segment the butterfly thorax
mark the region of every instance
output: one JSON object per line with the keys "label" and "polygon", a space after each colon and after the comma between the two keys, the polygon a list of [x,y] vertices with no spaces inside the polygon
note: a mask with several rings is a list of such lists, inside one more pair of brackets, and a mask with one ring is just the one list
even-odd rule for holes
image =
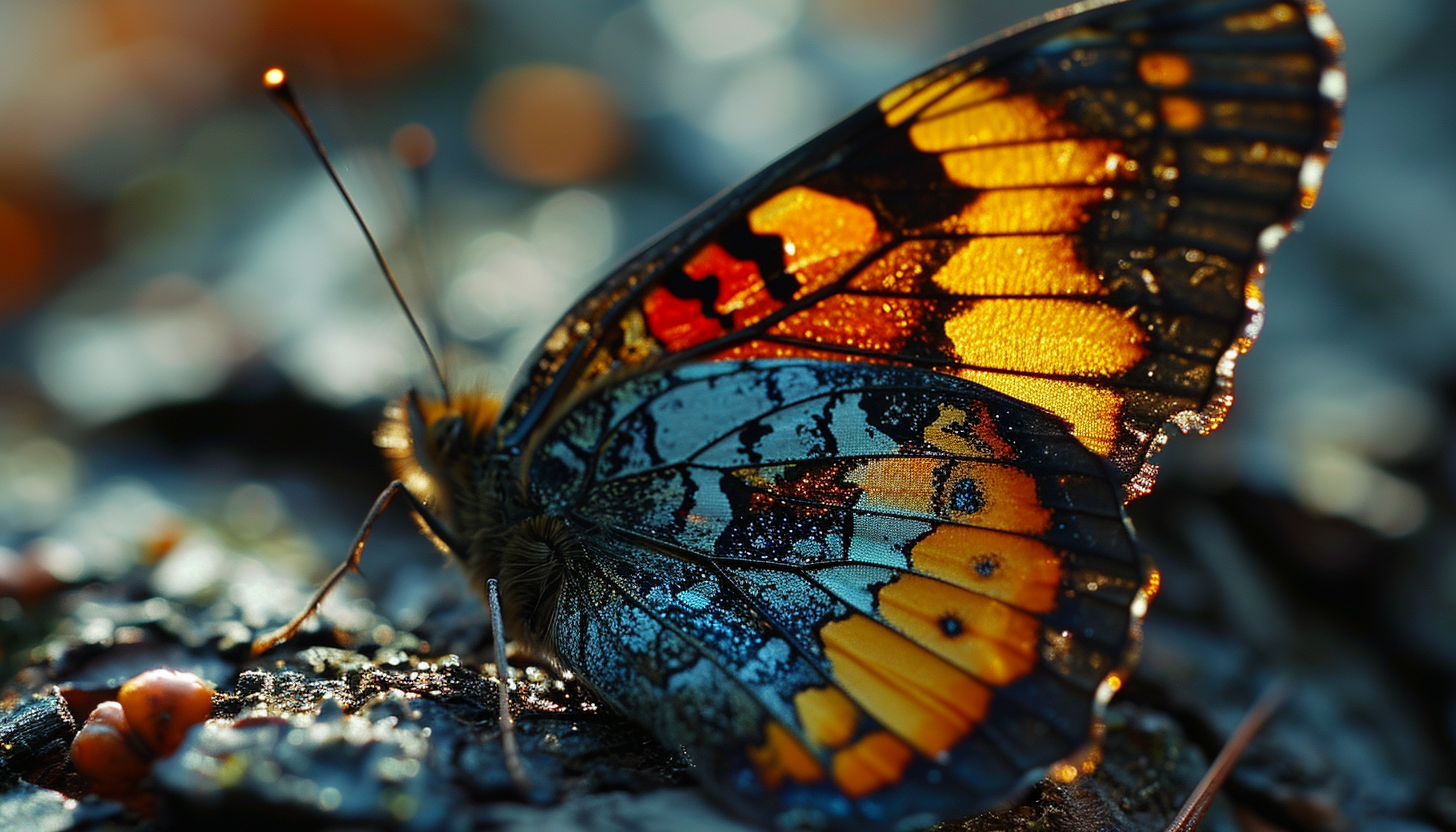
{"label": "butterfly thorax", "polygon": [[550,655],[550,633],[564,563],[581,549],[561,519],[542,513],[524,493],[517,477],[511,476],[511,458],[496,451],[490,441],[500,403],[483,395],[456,393],[449,404],[410,395],[390,404],[375,437],[394,475],[453,533],[450,542],[428,533],[444,551],[459,559],[472,588],[483,597],[488,579],[498,579],[506,635],[546,657]]}

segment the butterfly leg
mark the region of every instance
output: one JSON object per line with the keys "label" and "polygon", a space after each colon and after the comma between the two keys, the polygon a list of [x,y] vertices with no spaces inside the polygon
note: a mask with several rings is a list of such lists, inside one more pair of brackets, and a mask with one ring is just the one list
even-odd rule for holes
{"label": "butterfly leg", "polygon": [[463,551],[456,542],[453,534],[398,480],[394,480],[382,491],[366,516],[351,546],[348,557],[322,583],[302,610],[287,623],[255,639],[251,648],[252,655],[259,655],[293,638],[301,627],[318,609],[324,600],[349,571],[358,571],[362,551],[376,522],[397,494],[402,494],[419,520],[440,541],[452,551],[458,554]]}
{"label": "butterfly leg", "polygon": [[487,582],[487,597],[494,639],[499,699],[499,721],[503,754],[508,772],[521,795],[527,798],[531,795],[531,781],[520,754],[514,731],[514,720],[510,710],[509,685],[511,669],[508,662],[497,580],[491,577]]}

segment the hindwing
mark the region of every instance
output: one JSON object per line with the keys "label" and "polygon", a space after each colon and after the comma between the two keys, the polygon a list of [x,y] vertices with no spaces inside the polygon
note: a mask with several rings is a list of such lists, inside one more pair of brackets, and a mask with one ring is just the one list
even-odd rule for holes
{"label": "hindwing", "polygon": [[684,747],[706,783],[770,814],[852,829],[919,815],[948,819],[986,808],[1086,745],[1105,679],[1128,661],[1145,596],[1145,571],[1123,518],[1115,470],[1072,438],[1058,418],[969,382],[921,369],[798,360],[699,363],[634,378],[581,401],[550,435],[529,470],[534,500],[573,529],[585,552],[566,563],[553,640],[560,658],[670,747]]}

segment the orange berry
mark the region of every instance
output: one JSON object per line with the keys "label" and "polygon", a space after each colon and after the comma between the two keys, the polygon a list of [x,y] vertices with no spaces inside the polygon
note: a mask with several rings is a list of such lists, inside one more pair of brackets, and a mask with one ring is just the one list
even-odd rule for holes
{"label": "orange berry", "polygon": [[129,795],[149,773],[151,760],[134,736],[122,706],[117,701],[104,701],[93,710],[71,744],[71,759],[76,769],[91,782],[95,792],[103,797],[117,798]]}
{"label": "orange berry", "polygon": [[208,719],[211,713],[213,691],[205,681],[195,675],[163,668],[157,668],[143,673],[126,682],[119,691],[118,700],[134,733],[156,757],[166,757],[176,751],[189,728]]}

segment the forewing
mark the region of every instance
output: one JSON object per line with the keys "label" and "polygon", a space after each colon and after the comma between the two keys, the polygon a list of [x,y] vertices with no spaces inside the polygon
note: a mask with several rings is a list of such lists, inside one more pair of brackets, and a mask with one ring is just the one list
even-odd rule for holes
{"label": "forewing", "polygon": [[1301,210],[1311,206],[1335,134],[1345,78],[1334,65],[1339,36],[1319,3],[1260,0],[1134,0],[1051,19],[953,59],[888,94],[714,203],[645,249],[578,304],[545,341],[502,420],[500,438],[509,446],[524,447],[599,379],[699,360],[789,356],[918,366],[969,379],[1060,415],[1084,445],[1134,478],[1167,420],[1202,430],[1216,425],[1227,407],[1234,360],[1251,343],[1260,316],[1262,263]]}
{"label": "forewing", "polygon": [[731,804],[844,828],[892,828],[898,820],[960,817],[995,804],[1087,744],[1108,676],[1128,662],[1146,593],[1146,575],[1123,518],[1115,470],[1072,437],[1059,419],[975,384],[924,369],[803,360],[698,363],[639,376],[582,400],[548,437],[528,472],[534,498],[545,512],[564,518],[586,552],[568,562],[553,637],[560,657],[620,708],[649,726],[668,748],[685,748],[709,786],[735,796]]}

